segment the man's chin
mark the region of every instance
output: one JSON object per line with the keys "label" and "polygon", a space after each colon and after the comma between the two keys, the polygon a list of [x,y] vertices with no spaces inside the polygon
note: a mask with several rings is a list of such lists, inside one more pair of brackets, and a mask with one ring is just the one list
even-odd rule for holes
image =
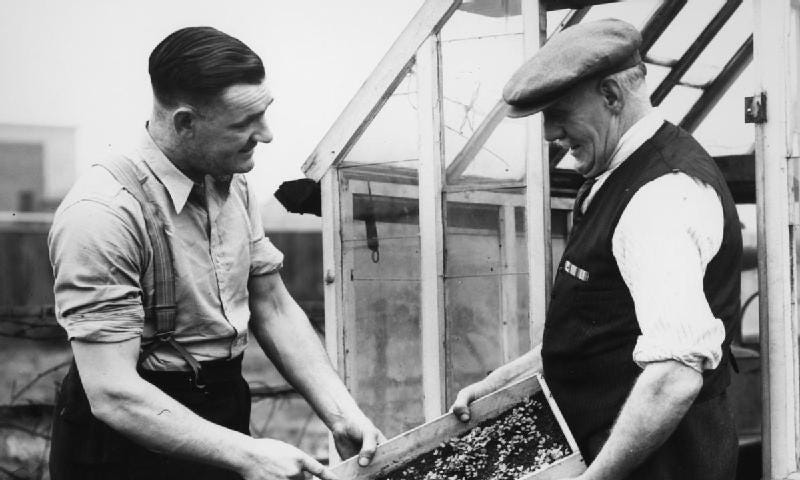
{"label": "man's chin", "polygon": [[253,150],[248,151],[250,152],[244,152],[240,153],[239,158],[239,162],[237,162],[237,168],[243,169],[237,173],[243,173],[248,172],[253,169],[254,165]]}
{"label": "man's chin", "polygon": [[584,177],[589,177],[592,169],[592,165],[583,163],[579,161],[578,161],[575,167],[576,172],[583,176]]}
{"label": "man's chin", "polygon": [[244,162],[240,165],[240,169],[238,173],[246,173],[250,171],[254,168],[254,162],[251,158]]}

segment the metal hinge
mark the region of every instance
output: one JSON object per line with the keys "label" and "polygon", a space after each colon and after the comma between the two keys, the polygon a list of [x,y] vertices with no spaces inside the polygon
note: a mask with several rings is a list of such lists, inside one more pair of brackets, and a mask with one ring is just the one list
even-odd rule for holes
{"label": "metal hinge", "polygon": [[745,123],[753,123],[757,124],[766,123],[767,119],[767,97],[765,92],[763,92],[758,95],[751,97],[745,97]]}

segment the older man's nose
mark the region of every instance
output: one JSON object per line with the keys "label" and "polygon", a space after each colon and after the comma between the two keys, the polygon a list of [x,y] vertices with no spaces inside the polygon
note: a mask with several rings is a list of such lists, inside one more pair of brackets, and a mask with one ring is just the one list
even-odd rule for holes
{"label": "older man's nose", "polygon": [[545,120],[544,125],[544,136],[546,141],[551,142],[555,141],[564,137],[564,130],[551,122]]}

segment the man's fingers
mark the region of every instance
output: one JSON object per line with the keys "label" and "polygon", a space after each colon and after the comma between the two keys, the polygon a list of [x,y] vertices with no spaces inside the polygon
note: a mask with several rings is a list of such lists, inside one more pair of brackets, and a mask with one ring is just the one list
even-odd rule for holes
{"label": "man's fingers", "polygon": [[462,389],[457,395],[457,397],[452,406],[451,410],[459,420],[465,422],[469,421],[470,417],[469,403],[473,400],[471,393],[465,389]]}
{"label": "man's fingers", "polygon": [[337,476],[332,473],[332,472],[310,456],[304,456],[302,459],[302,468],[306,471],[317,477],[322,480],[339,480]]}
{"label": "man's fingers", "polygon": [[358,462],[360,466],[367,466],[371,461],[374,456],[380,438],[382,434],[376,430],[369,432],[364,432]]}

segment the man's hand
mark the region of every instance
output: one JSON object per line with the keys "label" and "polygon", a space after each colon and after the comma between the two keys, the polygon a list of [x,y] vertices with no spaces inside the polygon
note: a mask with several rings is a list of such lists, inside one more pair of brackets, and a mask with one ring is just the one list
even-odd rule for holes
{"label": "man's hand", "polygon": [[238,473],[246,480],[304,480],[307,472],[322,480],[339,480],[332,472],[310,456],[299,449],[286,443],[271,439],[257,439],[252,444],[253,446],[248,453],[248,460]]}
{"label": "man's hand", "polygon": [[463,388],[459,391],[450,411],[454,413],[459,420],[463,422],[468,422],[470,419],[470,412],[469,405],[475,400],[490,393],[493,389],[483,380],[467,386]]}
{"label": "man's hand", "polygon": [[332,432],[337,449],[344,459],[359,453],[359,465],[367,465],[374,455],[377,444],[386,439],[361,411],[332,366],[323,346],[304,313],[287,291],[278,273],[251,277],[248,284],[251,313],[250,328],[261,347],[286,380],[302,395]]}
{"label": "man's hand", "polygon": [[336,447],[339,454],[344,460],[357,454],[359,455],[358,462],[360,466],[365,466],[370,463],[374,455],[378,445],[386,440],[384,436],[372,423],[366,416],[360,415],[353,419],[345,420],[334,424],[331,429]]}
{"label": "man's hand", "polygon": [[529,351],[512,361],[497,368],[484,379],[462,388],[458,393],[456,399],[450,409],[461,421],[466,422],[470,420],[470,404],[477,399],[515,382],[541,369],[541,345],[536,345]]}

